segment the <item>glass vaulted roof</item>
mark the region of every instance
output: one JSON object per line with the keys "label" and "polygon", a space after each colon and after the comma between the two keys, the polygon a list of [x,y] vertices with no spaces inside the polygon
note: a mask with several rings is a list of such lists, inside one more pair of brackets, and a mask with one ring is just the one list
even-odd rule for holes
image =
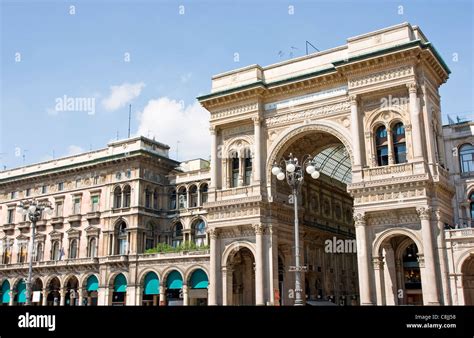
{"label": "glass vaulted roof", "polygon": [[330,177],[346,184],[351,183],[352,178],[351,171],[351,164],[350,157],[343,144],[329,146],[322,151],[317,155],[315,157],[316,163],[320,168],[320,172]]}

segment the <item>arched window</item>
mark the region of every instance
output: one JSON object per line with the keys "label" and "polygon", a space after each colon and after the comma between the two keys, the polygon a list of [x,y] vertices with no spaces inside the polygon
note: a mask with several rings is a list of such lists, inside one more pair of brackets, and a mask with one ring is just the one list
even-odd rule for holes
{"label": "arched window", "polygon": [[116,250],[116,254],[123,255],[127,254],[128,246],[128,238],[126,223],[122,221],[116,226],[117,246]]}
{"label": "arched window", "polygon": [[170,210],[175,210],[176,208],[176,190],[172,189],[169,193],[169,206]]}
{"label": "arched window", "polygon": [[393,142],[393,146],[395,163],[397,164],[406,162],[406,147],[405,128],[402,122],[395,124],[393,128],[392,127]]}
{"label": "arched window", "polygon": [[89,239],[88,248],[88,257],[91,258],[95,258],[97,255],[97,241],[95,237],[93,237]]}
{"label": "arched window", "polygon": [[25,243],[21,243],[20,246],[18,254],[18,262],[21,263],[25,263],[27,260],[27,244]]}
{"label": "arched window", "polygon": [[200,187],[201,202],[200,204],[202,205],[207,202],[208,198],[208,185],[206,184],[202,184]]}
{"label": "arched window", "polygon": [[36,248],[35,254],[34,256],[34,260],[35,262],[39,262],[43,260],[43,252],[44,248],[43,243],[39,242],[41,243],[37,243]]}
{"label": "arched window", "polygon": [[10,264],[11,260],[11,247],[8,243],[5,243],[5,248],[3,252],[2,259],[3,264]]}
{"label": "arched window", "polygon": [[239,172],[239,164],[240,160],[237,154],[238,153],[234,153],[231,159],[231,187],[236,187],[238,186]]}
{"label": "arched window", "polygon": [[158,193],[158,189],[154,189],[153,196],[153,207],[156,211],[158,208],[158,198],[159,194]]}
{"label": "arched window", "polygon": [[375,142],[376,144],[377,162],[379,166],[383,166],[388,165],[388,152],[387,135],[387,131],[385,127],[386,126],[381,126],[376,129]]}
{"label": "arched window", "polygon": [[69,252],[69,257],[70,259],[74,259],[77,258],[78,254],[78,240],[76,239],[74,239],[70,241]]}
{"label": "arched window", "polygon": [[122,204],[122,192],[120,187],[118,185],[114,190],[114,200],[113,207],[116,208],[121,208]]}
{"label": "arched window", "polygon": [[147,208],[151,208],[151,199],[152,195],[150,190],[149,187],[146,187],[145,192],[145,207]]}
{"label": "arched window", "polygon": [[185,187],[181,187],[178,192],[178,207],[179,209],[186,208],[187,206],[187,202],[186,189]]}
{"label": "arched window", "polygon": [[123,207],[126,208],[130,207],[131,203],[131,187],[128,185],[126,185],[123,190],[124,199],[123,203]]}
{"label": "arched window", "polygon": [[61,254],[60,245],[59,241],[54,241],[52,247],[52,252],[51,256],[52,260],[56,261],[61,259]]}
{"label": "arched window", "polygon": [[190,198],[190,207],[197,207],[198,205],[198,200],[197,187],[194,185],[193,185],[189,188]]}
{"label": "arched window", "polygon": [[156,231],[156,227],[154,224],[150,223],[147,226],[146,233],[145,250],[151,249],[155,247],[157,243],[156,242],[156,238],[157,236]]}
{"label": "arched window", "polygon": [[474,172],[474,146],[470,144],[465,144],[460,147],[459,155],[460,153],[460,158],[461,172],[463,173]]}
{"label": "arched window", "polygon": [[193,224],[193,233],[194,241],[197,246],[202,246],[206,245],[206,224],[204,220],[200,219]]}
{"label": "arched window", "polygon": [[182,243],[183,239],[183,235],[182,230],[183,232],[183,227],[181,223],[179,222],[175,224],[173,231],[173,238],[172,243],[173,247],[177,247],[178,246]]}

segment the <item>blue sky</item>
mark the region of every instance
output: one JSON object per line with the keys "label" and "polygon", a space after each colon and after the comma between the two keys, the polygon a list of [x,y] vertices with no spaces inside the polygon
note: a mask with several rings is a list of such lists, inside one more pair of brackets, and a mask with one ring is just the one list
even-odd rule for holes
{"label": "blue sky", "polygon": [[[112,139],[127,137],[128,119],[128,103],[133,104],[132,133],[153,137],[171,146],[171,156],[180,160],[197,157],[209,158],[207,115],[196,103],[195,97],[210,92],[211,75],[252,64],[267,65],[305,53],[305,39],[321,50],[345,44],[346,38],[406,21],[418,25],[433,43],[452,71],[450,78],[441,88],[443,114],[468,116],[474,114],[473,83],[473,6],[471,1],[206,1],[1,1],[0,137],[0,166],[10,168],[49,159],[67,155],[84,150],[102,148]],[[95,98],[94,114],[83,111],[56,111],[56,99],[66,96],[76,98]],[[294,5],[294,15],[289,15],[287,8]],[[239,62],[234,62],[234,53],[239,53]]]}

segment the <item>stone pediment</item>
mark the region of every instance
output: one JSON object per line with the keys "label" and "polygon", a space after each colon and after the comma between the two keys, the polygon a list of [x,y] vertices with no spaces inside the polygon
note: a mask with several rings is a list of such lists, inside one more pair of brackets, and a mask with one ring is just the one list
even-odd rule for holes
{"label": "stone pediment", "polygon": [[50,236],[52,240],[60,240],[62,239],[64,234],[61,232],[54,230],[50,232],[49,235]]}
{"label": "stone pediment", "polygon": [[91,225],[86,228],[85,227],[85,231],[87,235],[87,236],[91,236],[96,235],[98,236],[100,232],[100,229],[94,226]]}
{"label": "stone pediment", "polygon": [[81,231],[73,228],[70,229],[66,231],[66,232],[68,236],[68,238],[75,238],[80,237]]}

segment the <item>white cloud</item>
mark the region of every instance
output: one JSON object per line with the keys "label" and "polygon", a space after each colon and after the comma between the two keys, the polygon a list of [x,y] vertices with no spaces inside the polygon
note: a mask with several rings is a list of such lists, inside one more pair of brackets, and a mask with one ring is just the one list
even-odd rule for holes
{"label": "white cloud", "polygon": [[200,157],[208,160],[210,151],[209,117],[209,113],[197,102],[191,105],[186,106],[181,102],[164,97],[150,100],[142,111],[138,113],[139,126],[137,134],[152,138],[154,137],[158,141],[167,144],[171,147],[170,152],[170,157],[176,160],[176,149],[177,143],[179,140],[179,151],[178,160],[182,161]]}
{"label": "white cloud", "polygon": [[65,156],[70,156],[79,154],[85,152],[85,151],[82,147],[75,145],[70,145],[68,148],[67,155]]}
{"label": "white cloud", "polygon": [[144,82],[140,82],[135,84],[125,83],[119,85],[115,85],[110,87],[110,95],[102,100],[102,104],[107,111],[113,111],[118,109],[124,106],[135,98],[139,96],[142,90],[145,86]]}

